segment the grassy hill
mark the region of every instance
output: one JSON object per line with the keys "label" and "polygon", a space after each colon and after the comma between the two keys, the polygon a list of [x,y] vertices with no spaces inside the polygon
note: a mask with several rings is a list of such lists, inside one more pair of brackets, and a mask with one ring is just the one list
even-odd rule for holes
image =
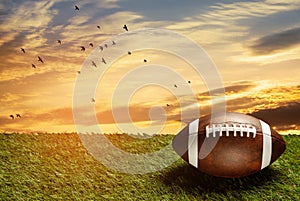
{"label": "grassy hill", "polygon": [[[0,200],[122,200],[252,200],[300,200],[300,180],[299,176],[300,156],[299,146],[300,142],[300,136],[284,136],[288,148],[283,155],[268,168],[254,175],[239,179],[222,179],[203,174],[188,165],[181,159],[161,171],[145,174],[134,175],[115,172],[101,164],[88,154],[76,134],[0,134]],[[143,140],[124,135],[106,135],[114,144],[129,152],[145,153],[160,149],[172,141],[173,135],[159,135],[149,139]]]}

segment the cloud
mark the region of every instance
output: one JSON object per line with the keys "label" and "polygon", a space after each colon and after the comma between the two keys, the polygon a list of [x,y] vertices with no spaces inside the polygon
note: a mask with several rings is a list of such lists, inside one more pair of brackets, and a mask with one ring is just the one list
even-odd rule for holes
{"label": "cloud", "polygon": [[[276,2],[271,0],[269,1],[255,1],[233,2],[215,3],[209,6],[209,10],[200,12],[200,14],[187,17],[177,23],[173,23],[170,27],[176,29],[176,24],[178,29],[191,29],[196,28],[198,29],[203,27],[215,29],[222,28],[221,30],[228,29],[226,30],[231,30],[229,34],[235,33],[235,31],[241,34],[247,34],[248,27],[242,26],[237,24],[240,20],[251,19],[273,15],[278,13],[287,11],[296,10],[300,8],[300,1],[294,1]],[[224,30],[222,34],[227,34]]]}
{"label": "cloud", "polygon": [[251,115],[252,115],[267,122],[272,126],[274,126],[279,130],[287,130],[291,129],[300,128],[300,115],[299,117],[300,111],[300,102],[292,102],[285,105],[277,107],[278,108],[265,109],[261,110],[251,113]]}
{"label": "cloud", "polygon": [[[297,45],[292,30],[299,32],[299,28],[295,28],[269,35],[259,37],[251,47],[243,45],[253,39],[251,23],[254,27],[261,18],[264,23],[266,18],[273,20],[273,15],[282,16],[279,14],[300,8],[300,1],[251,1],[215,3],[204,1],[162,3],[158,0],[153,2],[143,1],[136,4],[131,1],[107,0],[99,1],[89,0],[76,2],[80,8],[79,12],[74,10],[74,2],[62,0],[48,1],[27,1],[17,0],[0,2],[0,9],[5,7],[4,15],[0,16],[0,58],[1,62],[0,67],[0,93],[3,115],[6,123],[17,128],[17,120],[13,124],[6,115],[12,112],[18,112],[30,115],[31,120],[20,119],[20,128],[26,126],[25,121],[29,121],[29,125],[39,124],[51,129],[56,125],[69,125],[70,112],[67,108],[72,102],[72,91],[77,71],[93,48],[89,47],[89,42],[93,42],[95,46],[115,35],[124,32],[122,26],[126,23],[131,31],[143,27],[166,27],[184,34],[207,47],[211,54],[220,68],[224,81],[238,79],[259,79],[261,75],[266,79],[279,79],[283,70],[278,70],[280,65],[271,67],[275,72],[269,73],[271,69],[256,67],[266,61],[274,63],[280,59],[288,60],[299,57],[295,49],[289,49],[293,43],[285,39],[283,44],[274,40],[290,36]],[[227,100],[227,108],[232,111],[251,112],[281,107],[291,102],[295,102],[299,100],[298,90],[287,87],[260,87],[260,83],[249,82],[247,83],[233,83],[225,88]],[[151,105],[160,104],[165,108],[166,103],[172,105],[166,108],[168,121],[189,121],[180,117],[181,109],[189,112],[198,109],[191,96],[181,97],[184,102],[181,108],[174,98],[163,96],[162,100],[149,100],[144,104],[138,104],[130,107],[133,120],[139,122],[149,122],[149,110]],[[209,106],[211,99],[208,92],[201,93],[204,89],[199,87],[199,83],[187,71],[180,63],[175,61],[176,66],[182,66],[178,71],[188,79],[193,81],[191,87],[198,93],[196,99],[200,103],[202,114],[209,112]],[[127,70],[126,65],[134,64],[133,59],[137,57],[136,64],[143,58],[149,55],[149,61],[154,61],[155,54],[149,52],[139,54],[135,52],[128,60],[124,59],[120,60],[120,68],[116,68],[107,84],[107,88],[111,89],[117,78],[125,74]],[[268,55],[273,57],[268,58],[251,55],[250,50],[266,51],[268,47],[275,52],[282,49],[291,51],[280,55],[276,54]],[[104,123],[113,123],[111,111],[104,107],[97,115],[107,115]],[[237,58],[256,59],[256,63],[250,59],[251,65],[236,65]],[[298,80],[285,75],[291,75],[296,65],[295,60],[287,72],[282,75],[296,83]],[[38,69],[31,69],[31,63],[37,62],[37,54],[45,60],[45,64],[37,63]],[[122,48],[126,50],[139,41],[134,41]],[[157,63],[167,59],[158,54]],[[26,54],[20,53],[20,47],[26,48]],[[80,51],[81,44],[87,48],[85,52]],[[170,38],[170,43],[179,43],[174,39]],[[57,45],[57,39],[62,40],[62,45]],[[128,122],[127,118],[121,117],[122,122]],[[281,27],[287,27],[291,25],[280,24]],[[233,54],[236,58],[228,61]],[[123,112],[125,108],[115,108]],[[96,25],[101,25],[101,29],[97,29]],[[275,28],[270,25],[272,33]],[[272,40],[276,42],[277,46],[272,44]],[[249,54],[242,58],[243,53]],[[133,5],[131,9],[127,2]],[[168,79],[174,79],[170,75]],[[179,86],[177,91],[182,90]],[[58,107],[62,109],[52,109]]]}
{"label": "cloud", "polygon": [[[247,88],[247,84],[245,87],[233,86],[227,87],[233,89],[237,88],[242,90],[237,90],[233,93],[226,93],[227,98],[226,105],[226,110],[229,112],[235,112],[248,113],[266,121],[280,131],[292,130],[296,130],[300,128],[300,121],[299,117],[300,111],[300,101],[299,94],[300,90],[299,86],[276,86],[267,84],[264,86],[258,83],[257,84],[253,83]],[[204,105],[201,109],[201,115],[208,114],[211,108],[211,105]]]}
{"label": "cloud", "polygon": [[[0,126],[1,124],[0,132],[6,131],[13,132],[31,132],[35,131],[50,132],[54,130],[58,129],[63,132],[67,130],[71,127],[74,127],[72,108],[67,107],[61,108],[49,110],[44,110],[43,112],[35,110],[29,111],[31,110],[24,111],[24,113],[20,112],[13,112],[9,113],[5,116],[0,116]],[[21,118],[10,119],[9,115],[11,114],[15,115],[15,113],[21,113]],[[52,130],[49,128],[57,128]]]}
{"label": "cloud", "polygon": [[[141,122],[150,121],[151,119],[151,115],[155,115],[152,118],[154,118],[153,121],[158,121],[163,120],[165,116],[164,115],[163,113],[150,113],[153,108],[155,111],[155,107],[146,106],[140,105],[130,105],[132,106],[124,107],[116,107],[112,109],[114,110],[108,110],[102,111],[97,113],[97,117],[100,124],[122,123],[139,122]],[[165,105],[159,107],[164,110],[166,112],[167,109]]]}
{"label": "cloud", "polygon": [[242,94],[235,96],[228,101],[227,102],[227,106],[230,111],[238,111],[243,112],[250,113],[261,110],[275,108],[283,106],[291,102],[300,102],[299,95],[300,89],[296,86],[278,86],[270,85],[266,84],[266,86],[262,86],[258,85],[254,88],[248,93]]}
{"label": "cloud", "polygon": [[[283,2],[281,1],[268,0],[266,1],[247,1],[231,2],[215,3],[203,12],[184,18],[177,22],[171,23],[167,28],[178,31],[191,37],[205,47],[216,60],[220,60],[223,62],[230,59],[230,62],[262,64],[277,63],[294,59],[299,59],[299,51],[294,50],[281,55],[275,55],[272,57],[265,57],[253,56],[249,50],[249,43],[254,40],[253,30],[262,30],[260,27],[263,21],[265,28],[268,32],[276,30],[276,26],[280,25],[281,27],[290,28],[290,24],[279,23],[274,26],[272,20],[278,20],[274,17],[282,16],[282,18],[287,18],[286,13],[295,12],[300,9],[300,2],[292,0]],[[293,26],[298,23],[295,21]]]}
{"label": "cloud", "polygon": [[216,19],[227,20],[232,20],[234,21],[243,19],[247,19],[255,17],[263,17],[274,14],[287,11],[299,9],[300,7],[300,2],[298,1],[289,0],[284,2],[275,1],[271,0],[267,0],[265,1],[246,1],[242,2],[224,3],[219,3],[216,5],[210,7],[214,10],[213,11],[208,13],[209,14],[203,15],[205,16]]}
{"label": "cloud", "polygon": [[[29,114],[30,118],[37,114],[45,112],[46,113],[50,110],[57,107],[66,107],[72,103],[72,98],[73,82],[66,82],[65,77],[67,76],[63,73],[58,73],[54,71],[44,73],[34,74],[25,78],[19,79],[14,79],[0,82],[1,115],[8,115],[12,113]],[[41,122],[41,119],[36,118],[36,122]],[[75,78],[75,72],[74,75]]]}
{"label": "cloud", "polygon": [[[241,112],[250,114],[264,120],[279,131],[300,129],[300,123],[298,115],[300,113],[299,86],[262,88],[259,90],[259,85],[248,81],[226,87],[226,92],[228,97],[235,96],[227,102],[227,111]],[[151,111],[152,103],[142,104],[132,104],[127,107],[121,106],[114,108],[115,118],[109,108],[104,108],[96,113],[98,123],[102,125],[127,124],[151,125],[150,123],[152,120],[153,125],[162,125],[177,124],[187,123],[199,116],[193,116],[200,106],[199,114],[204,115],[209,114],[211,108],[209,99],[207,103],[201,105],[201,100],[199,99],[199,105],[194,105],[192,101],[187,97],[177,97],[186,100],[181,106],[172,99],[165,99],[161,100],[160,108],[156,107]],[[2,126],[1,130],[12,131],[23,130],[30,131],[41,130],[42,126],[46,129],[56,127],[64,132],[64,127],[74,126],[72,108],[67,106],[55,109],[41,108],[40,112],[36,107],[31,110],[21,110],[22,119],[15,121],[9,120],[9,114],[17,113],[20,111],[6,111],[7,115],[0,117],[0,123]],[[84,126],[92,126],[92,120],[95,115],[86,109],[82,108],[79,112],[82,117]],[[12,94],[6,94],[1,96],[2,99],[7,101],[14,100],[19,100],[19,97]],[[206,96],[208,99],[210,98],[208,92],[203,92],[198,97]],[[183,112],[191,115],[182,116]],[[170,104],[169,108],[165,104],[165,102]],[[126,114],[128,110],[130,117]],[[59,101],[55,101],[57,104]]]}
{"label": "cloud", "polygon": [[52,121],[56,123],[62,125],[71,124],[75,123],[73,121],[73,117],[72,108],[68,107],[64,108],[60,108],[52,110],[50,110],[44,113],[33,115],[33,120],[45,122],[50,122]]}
{"label": "cloud", "polygon": [[46,28],[47,26],[51,21],[53,17],[57,12],[58,11],[49,9],[53,4],[55,2],[49,1],[38,1],[34,2],[30,1],[23,2],[23,1],[16,5],[11,5],[11,12],[4,17],[6,18],[2,21],[1,26],[1,31],[4,30],[14,31],[18,32],[31,30],[33,34],[34,33],[38,32]]}
{"label": "cloud", "polygon": [[300,133],[296,132],[300,127],[299,115],[300,113],[300,103],[299,94],[300,90],[299,86],[278,86],[270,85],[262,86],[258,85],[247,93],[241,93],[234,96],[229,94],[229,99],[226,104],[228,112],[236,112],[247,113],[257,117],[266,121],[277,130],[281,132],[287,132]]}
{"label": "cloud", "polygon": [[[203,92],[196,95],[197,99],[196,97],[191,95],[178,95],[176,100],[174,97],[167,97],[157,102],[149,102],[146,104],[134,104],[127,107],[126,106],[118,107],[113,108],[115,117],[114,117],[112,110],[109,109],[98,112],[97,115],[99,123],[104,124],[111,124],[116,122],[115,118],[116,116],[119,123],[140,122],[144,122],[152,120],[162,121],[166,116],[168,121],[174,121],[183,122],[187,123],[193,119],[197,118],[200,113],[199,105],[201,108],[201,114],[208,114],[212,98],[209,94],[209,92]],[[256,86],[254,83],[248,81],[246,82],[242,82],[238,84],[225,87],[225,94],[242,93],[250,90]],[[162,113],[156,113],[151,120],[150,113],[152,106],[157,106],[164,110],[164,114]],[[212,93],[221,91],[216,89]],[[165,106],[167,102],[170,106]],[[240,100],[237,101],[241,104]],[[245,99],[247,103],[249,102]]]}
{"label": "cloud", "polygon": [[254,54],[259,55],[269,54],[274,52],[281,51],[286,49],[300,44],[300,27],[299,27],[287,30],[277,33],[269,35],[262,37],[255,41],[253,45],[250,46]]}
{"label": "cloud", "polygon": [[275,52],[271,54],[255,55],[253,55],[253,52],[248,51],[250,50],[243,49],[244,53],[240,55],[231,56],[232,61],[239,62],[240,62],[262,66],[263,65],[268,66],[266,65],[273,66],[275,65],[273,64],[284,65],[289,65],[289,63],[293,61],[298,62],[299,60],[300,50],[299,46],[291,49],[285,49],[285,51],[279,52]]}
{"label": "cloud", "polygon": [[[249,81],[242,81],[240,82],[233,84],[235,85],[230,85],[226,86],[222,89],[215,89],[210,91],[212,95],[213,94],[218,95],[223,95],[223,91],[225,92],[224,96],[228,96],[236,94],[241,94],[250,90],[256,87],[257,85],[256,83]],[[198,101],[206,101],[211,99],[212,98],[210,95],[209,91],[205,91],[205,92],[200,93],[196,96],[198,97]]]}
{"label": "cloud", "polygon": [[[249,81],[242,81],[240,82],[239,82],[233,85],[231,85],[224,87],[225,95],[235,94],[240,93],[251,90],[253,88],[256,86],[257,86],[257,84],[253,82]],[[218,88],[216,91],[220,91]]]}

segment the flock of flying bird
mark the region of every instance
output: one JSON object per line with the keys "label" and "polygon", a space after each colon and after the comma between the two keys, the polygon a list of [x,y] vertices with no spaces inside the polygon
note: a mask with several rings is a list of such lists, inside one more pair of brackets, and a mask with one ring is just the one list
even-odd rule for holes
{"label": "flock of flying bird", "polygon": [[[16,114],[16,118],[22,118],[21,117],[21,115],[20,114]],[[11,114],[10,117],[12,119],[14,119],[15,118],[14,115]]]}
{"label": "flock of flying bird", "polygon": [[[36,61],[43,63],[44,63],[43,59],[39,56],[38,55],[38,60]],[[21,48],[21,50],[25,55],[25,51],[26,52],[24,48]],[[32,63],[32,68],[36,68],[36,65]]]}
{"label": "flock of flying bird", "polygon": [[[9,117],[12,119],[19,118],[21,118],[21,116],[20,114],[16,114],[15,117],[12,113]],[[99,48],[102,52],[104,49],[104,48],[108,48],[108,45],[106,44],[103,45],[105,46],[99,46]],[[44,60],[39,56],[37,56],[37,62],[44,63]],[[125,23],[123,27],[122,28],[126,31],[130,31]],[[80,50],[83,51],[87,50],[86,49],[84,46],[80,46]],[[36,69],[37,67],[37,65],[33,63],[32,62],[31,67]],[[26,54],[26,50],[22,47],[23,48],[20,48],[22,53]],[[97,68],[97,64],[93,61],[92,62],[92,66]],[[78,11],[81,9],[76,5],[74,6],[76,11]],[[102,57],[102,63],[107,64],[106,60]],[[62,43],[62,41],[61,40],[57,40],[57,42],[60,46]],[[94,46],[94,44],[93,43],[89,43],[89,46],[93,48]],[[116,45],[116,42],[114,41],[112,41],[112,45]],[[133,53],[130,51],[128,51],[128,55],[130,55]],[[96,28],[101,29],[101,26],[99,25],[96,26],[98,27]],[[92,98],[92,102],[95,102],[95,100],[96,99]],[[147,59],[142,60],[146,63],[147,61]],[[170,104],[166,104],[167,107],[171,106]],[[175,83],[174,86],[176,88],[178,87]],[[79,74],[82,72],[78,71],[76,72]],[[189,84],[191,84],[191,81],[188,81]]]}

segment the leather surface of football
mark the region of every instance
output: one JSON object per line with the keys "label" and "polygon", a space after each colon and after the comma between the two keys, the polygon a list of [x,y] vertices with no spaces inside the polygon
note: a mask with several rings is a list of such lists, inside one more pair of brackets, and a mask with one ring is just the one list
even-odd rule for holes
{"label": "leather surface of football", "polygon": [[191,122],[173,138],[172,144],[174,149],[186,162],[203,172],[218,177],[235,178],[247,176],[255,173],[268,166],[276,160],[285,150],[285,143],[282,137],[265,122],[252,116],[239,113],[220,113],[199,118]]}

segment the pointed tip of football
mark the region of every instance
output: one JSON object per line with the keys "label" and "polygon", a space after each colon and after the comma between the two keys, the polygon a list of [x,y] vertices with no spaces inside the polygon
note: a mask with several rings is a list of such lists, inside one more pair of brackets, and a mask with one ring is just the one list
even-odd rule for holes
{"label": "pointed tip of football", "polygon": [[186,126],[173,138],[172,143],[173,148],[179,156],[183,158],[183,159],[187,161],[188,160],[187,156],[188,146],[189,128],[190,127]]}

